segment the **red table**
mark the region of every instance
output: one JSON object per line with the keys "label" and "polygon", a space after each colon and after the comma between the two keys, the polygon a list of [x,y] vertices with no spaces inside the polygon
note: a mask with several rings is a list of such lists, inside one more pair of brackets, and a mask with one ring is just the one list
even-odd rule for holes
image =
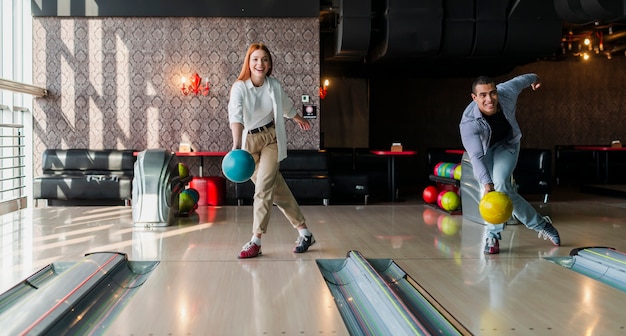
{"label": "red table", "polygon": [[203,175],[204,158],[207,157],[223,157],[229,152],[214,152],[200,151],[198,152],[175,152],[175,155],[181,157],[199,157],[200,159],[199,173],[199,177],[202,177]]}
{"label": "red table", "polygon": [[378,150],[370,150],[371,154],[382,156],[386,156],[388,159],[388,183],[389,187],[390,199],[394,203],[397,199],[396,181],[395,158],[398,156],[412,156],[417,154],[417,152],[408,150],[402,151]]}
{"label": "red table", "polygon": [[[596,166],[596,170],[597,180],[599,181],[602,179],[605,184],[608,184],[609,180],[609,155],[611,152],[626,151],[626,147],[597,146],[574,146],[574,149],[579,150],[593,151],[598,153],[597,157]],[[600,154],[603,154],[604,158],[604,175],[601,179],[601,173]]]}
{"label": "red table", "polygon": [[461,149],[445,149],[444,153],[451,154],[463,155],[465,152],[465,150]]}

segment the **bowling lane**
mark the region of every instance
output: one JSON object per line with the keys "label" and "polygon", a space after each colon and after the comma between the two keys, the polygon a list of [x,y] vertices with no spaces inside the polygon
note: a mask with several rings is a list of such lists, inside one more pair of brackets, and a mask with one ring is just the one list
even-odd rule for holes
{"label": "bowling lane", "polygon": [[256,260],[201,262],[161,262],[126,307],[115,313],[119,315],[106,330],[105,334],[118,335],[131,333],[137,335],[297,335],[304,334],[335,335],[349,335],[332,297],[314,261],[310,260],[268,261]]}
{"label": "bowling lane", "polygon": [[626,294],[598,281],[584,276],[541,258],[519,258],[507,260],[499,260],[487,258],[463,259],[461,266],[453,260],[445,260],[395,261],[433,296],[458,320],[476,335],[521,335],[525,334],[550,335],[615,335],[624,333],[625,319],[623,304]]}
{"label": "bowling lane", "polygon": [[2,228],[2,286],[6,289],[50,262],[79,260],[88,252],[109,251],[128,253],[130,260],[161,261],[122,310],[110,312],[116,316],[105,334],[207,334],[207,330],[220,334],[347,334],[339,313],[314,260],[321,258],[345,258],[347,251],[357,250],[367,258],[390,258],[399,265],[474,334],[621,334],[626,316],[620,308],[626,295],[604,284],[547,261],[543,257],[567,256],[574,247],[607,245],[625,252],[626,202],[585,201],[581,202],[553,202],[541,206],[541,213],[552,216],[565,245],[556,248],[519,224],[505,228],[499,255],[485,256],[482,249],[485,226],[426,207],[422,203],[376,204],[364,206],[304,206],[303,210],[318,242],[306,254],[298,255],[291,253],[296,233],[275,207],[270,230],[263,238],[263,256],[250,260],[238,260],[235,255],[251,235],[252,208],[248,206],[201,207],[196,215],[179,219],[177,225],[155,229],[133,226],[129,207],[58,207],[26,209],[0,217]]}

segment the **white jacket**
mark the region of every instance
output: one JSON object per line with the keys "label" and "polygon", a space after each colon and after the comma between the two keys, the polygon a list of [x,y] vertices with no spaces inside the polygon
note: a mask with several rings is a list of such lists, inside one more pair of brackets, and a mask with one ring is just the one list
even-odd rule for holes
{"label": "white jacket", "polygon": [[[254,85],[250,79],[243,81],[239,80],[234,83],[231,89],[228,107],[229,119],[229,123],[240,123],[244,125],[244,129],[242,137],[242,149],[246,150],[246,139],[248,132],[248,127],[252,119],[252,114],[254,110],[255,98],[253,90]],[[286,134],[284,118],[292,118],[297,115],[297,111],[277,80],[271,77],[266,77],[265,79],[269,85],[269,91],[272,102],[278,150],[278,162],[287,157]]]}

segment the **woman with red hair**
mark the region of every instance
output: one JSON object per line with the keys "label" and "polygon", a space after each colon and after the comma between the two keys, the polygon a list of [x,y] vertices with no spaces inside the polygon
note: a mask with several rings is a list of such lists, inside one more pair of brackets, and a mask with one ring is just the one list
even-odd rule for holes
{"label": "woman with red hair", "polygon": [[255,186],[253,202],[253,235],[250,241],[244,245],[238,256],[240,258],[251,258],[261,255],[261,236],[267,231],[273,203],[279,208],[299,234],[293,253],[304,253],[316,241],[306,225],[305,219],[298,204],[279,171],[280,161],[287,157],[285,118],[292,119],[304,130],[310,129],[310,123],[299,114],[277,80],[271,76],[273,63],[270,51],[264,44],[254,43],[248,48],[238,80],[232,85],[228,107],[229,119],[233,140],[233,149],[244,149],[254,157],[255,169],[251,179]]}

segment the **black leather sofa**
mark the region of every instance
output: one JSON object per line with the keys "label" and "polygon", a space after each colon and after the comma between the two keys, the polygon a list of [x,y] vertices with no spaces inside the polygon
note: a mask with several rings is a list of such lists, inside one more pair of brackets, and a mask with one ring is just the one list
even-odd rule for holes
{"label": "black leather sofa", "polygon": [[543,202],[547,204],[549,196],[552,192],[552,155],[551,151],[547,149],[531,148],[522,148],[519,153],[518,162],[513,174],[514,180],[518,188],[518,192],[523,195],[535,194],[539,194],[543,195]]}
{"label": "black leather sofa", "polygon": [[[579,145],[557,145],[555,148],[555,177],[557,185],[574,186],[579,186],[599,184],[622,184],[626,183],[626,176],[622,173],[626,168],[626,151],[590,150],[578,149]],[[584,147],[596,147],[600,148],[610,146],[605,144],[593,144],[591,145],[580,145]]]}
{"label": "black leather sofa", "polygon": [[[355,161],[354,174],[366,174],[368,177],[369,190],[371,199],[378,201],[388,201],[388,192],[390,187],[388,183],[388,158],[383,156],[372,154],[369,148],[362,148],[358,147],[354,149]],[[399,175],[396,180],[400,180]]]}
{"label": "black leather sofa", "polygon": [[586,151],[576,150],[574,145],[557,145],[555,148],[555,179],[557,185],[572,186],[579,186],[585,184],[591,184],[599,182],[596,167],[597,160],[596,153],[592,151]]}
{"label": "black leather sofa", "polygon": [[[331,197],[331,180],[328,170],[328,166],[327,153],[322,150],[288,150],[288,157],[280,163],[280,171],[291,191],[298,202],[304,204],[310,204],[316,202],[320,202],[325,205],[329,204]],[[254,185],[250,180],[243,183],[235,183],[235,197],[238,205],[247,204],[251,204],[254,193]]]}
{"label": "black leather sofa", "polygon": [[[370,194],[370,180],[369,171],[360,168],[364,168],[368,164],[362,160],[357,160],[356,148],[327,148],[325,150],[328,154],[329,172],[331,180],[331,199],[334,204],[351,204],[360,203],[367,205]],[[363,154],[358,159],[364,159]]]}
{"label": "black leather sofa", "polygon": [[105,149],[101,150],[87,149],[46,149],[43,154],[42,166],[43,174],[34,178],[33,189],[33,196],[35,200],[46,199],[49,205],[129,205],[132,197],[131,191],[135,161],[134,150],[125,150]]}

